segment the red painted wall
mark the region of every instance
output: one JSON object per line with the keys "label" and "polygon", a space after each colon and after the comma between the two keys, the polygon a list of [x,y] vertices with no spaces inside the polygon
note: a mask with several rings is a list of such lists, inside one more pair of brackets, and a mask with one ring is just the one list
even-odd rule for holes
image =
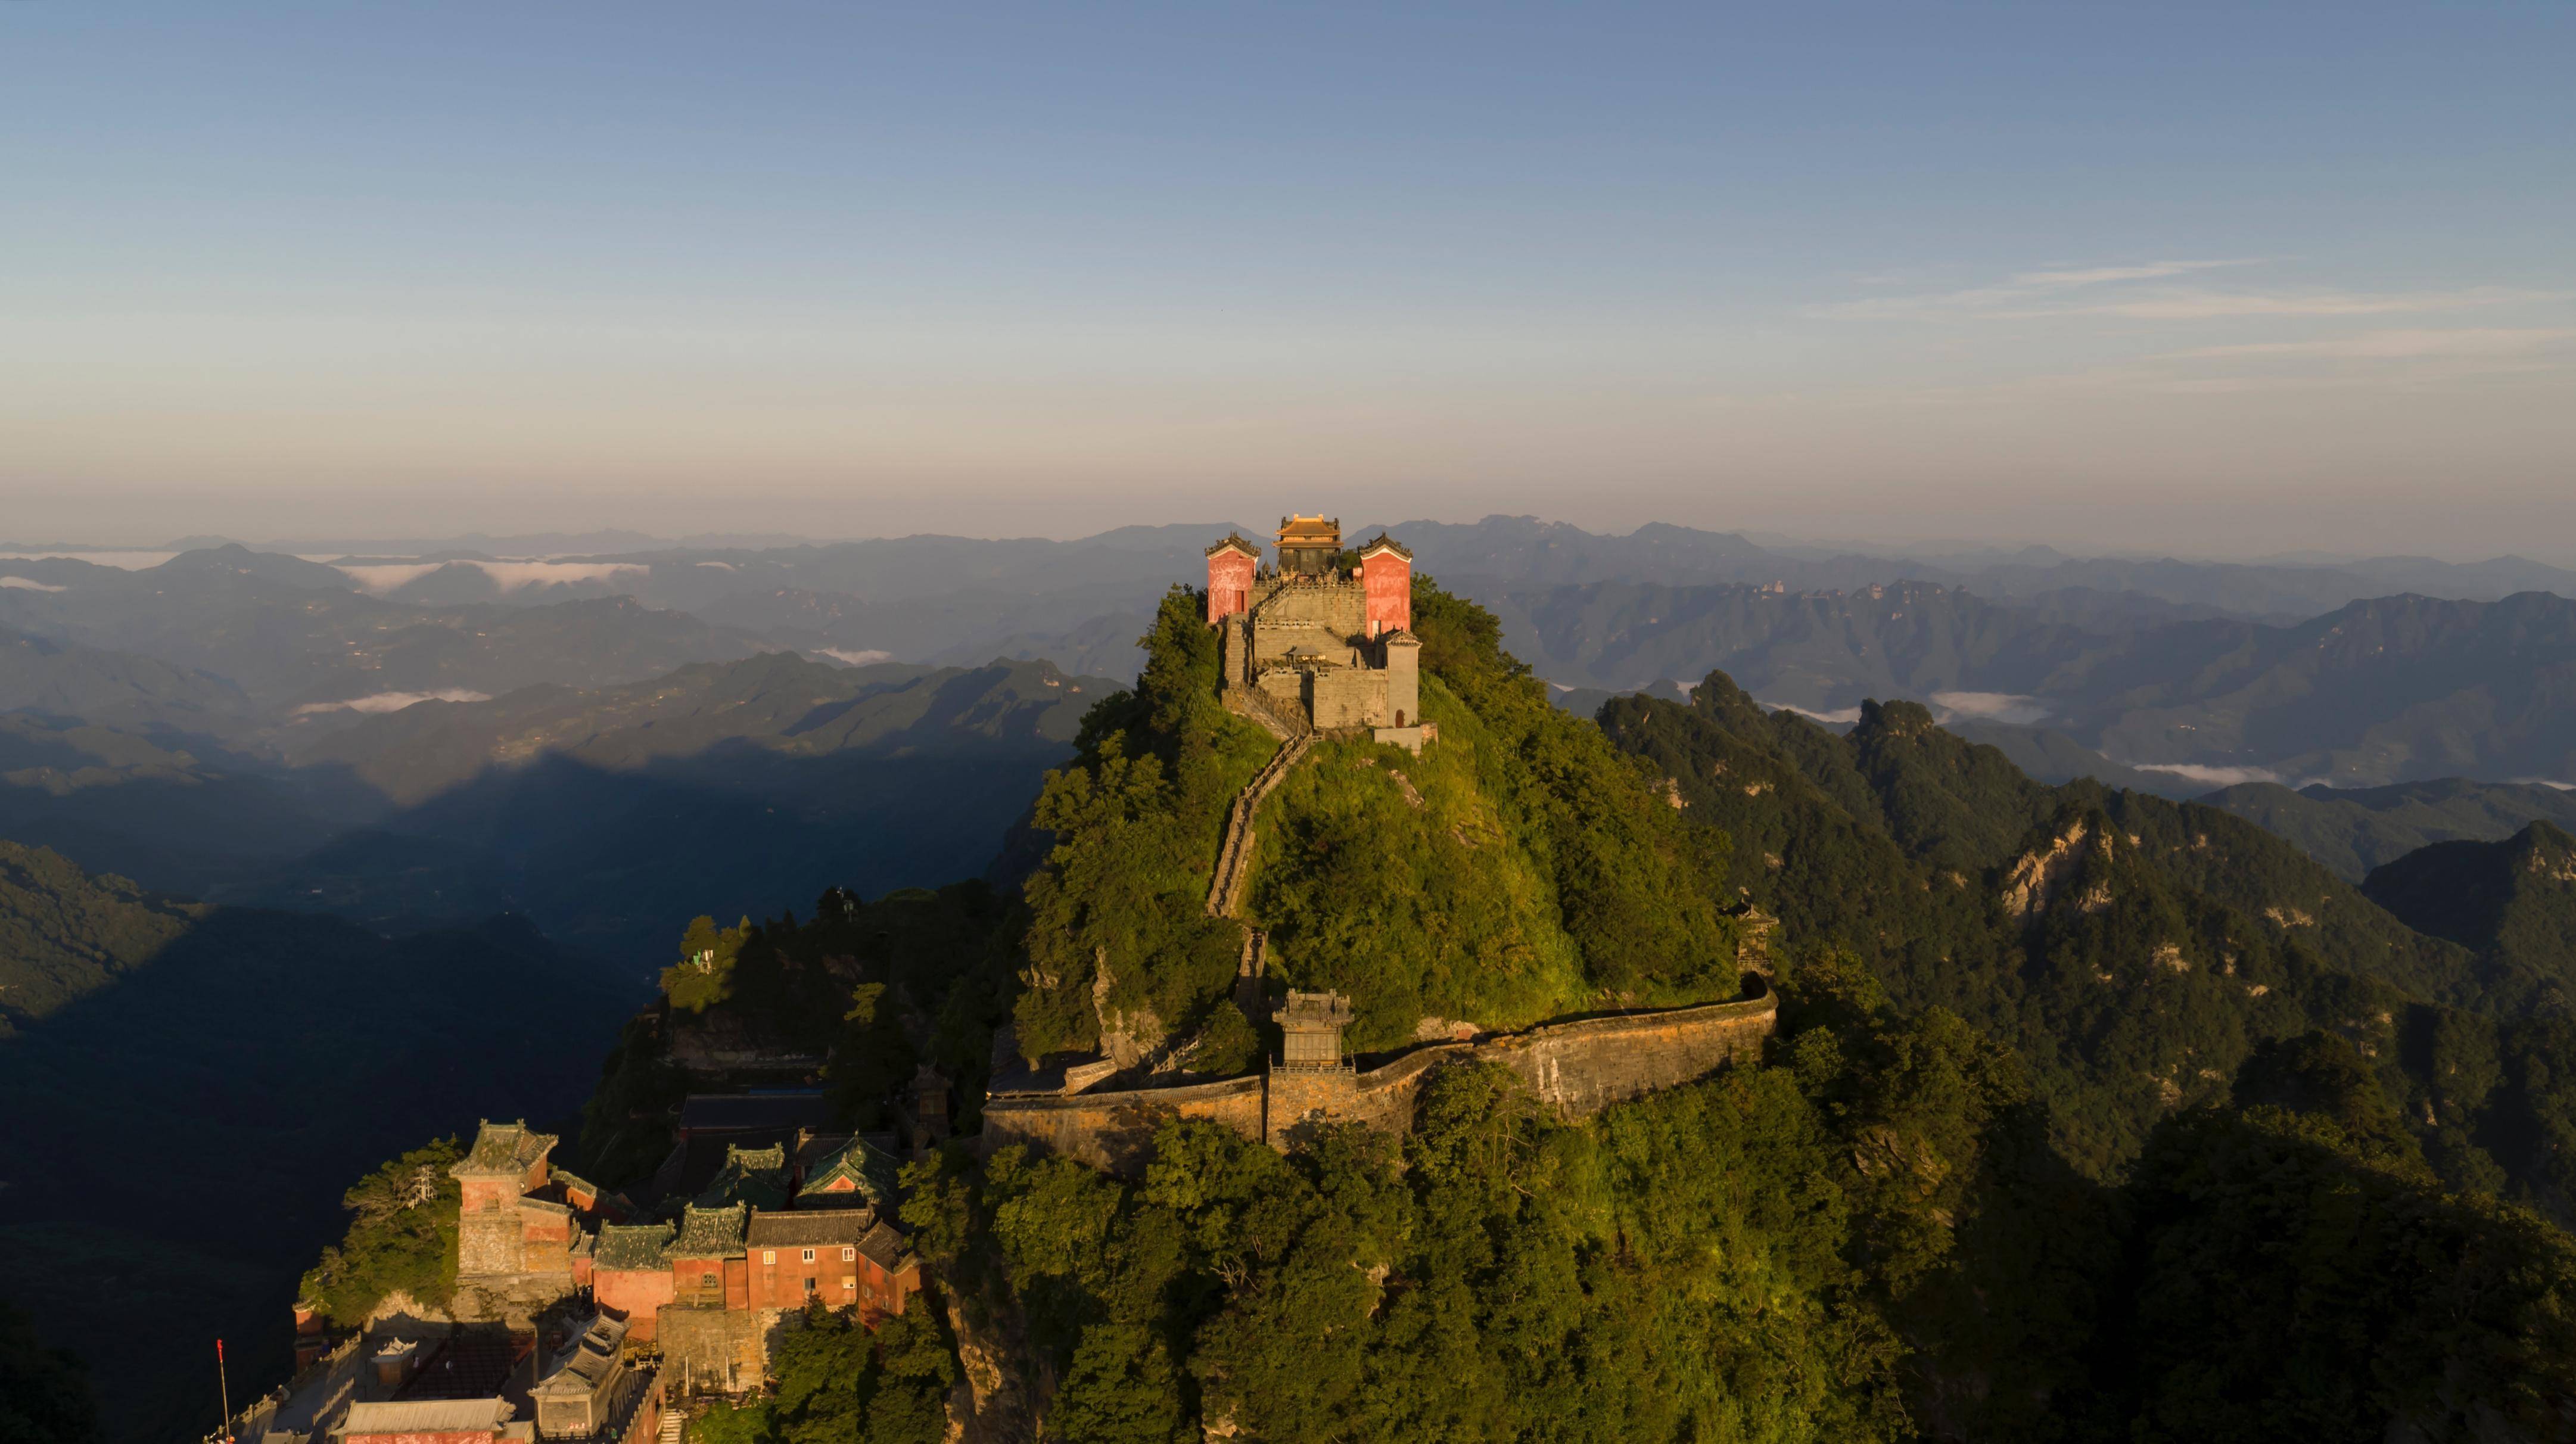
{"label": "red painted wall", "polygon": [[655,1338],[658,1309],[674,1298],[674,1274],[668,1267],[649,1270],[600,1270],[595,1273],[593,1283],[595,1301],[602,1306],[616,1311],[629,1319],[631,1335],[641,1341]]}
{"label": "red painted wall", "polygon": [[1411,562],[1394,551],[1381,551],[1361,559],[1361,572],[1366,598],[1366,616],[1372,636],[1395,630],[1409,630],[1411,622],[1410,597]]}
{"label": "red painted wall", "polygon": [[1212,626],[1227,616],[1242,613],[1247,609],[1249,592],[1257,565],[1254,557],[1229,547],[1210,556],[1208,560],[1207,623]]}

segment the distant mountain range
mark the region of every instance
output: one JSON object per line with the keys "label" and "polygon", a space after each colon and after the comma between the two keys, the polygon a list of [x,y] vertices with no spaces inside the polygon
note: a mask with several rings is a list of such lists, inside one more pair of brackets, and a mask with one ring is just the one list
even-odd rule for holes
{"label": "distant mountain range", "polygon": [[2576,791],[2531,784],[2481,784],[2457,778],[2363,789],[2337,789],[2317,784],[2295,791],[2275,784],[2242,784],[2209,793],[2199,800],[2254,822],[2290,840],[2348,880],[2357,883],[2382,865],[2438,842],[2502,840],[2536,821],[2549,821],[2564,829],[2576,830]]}
{"label": "distant mountain range", "polygon": [[2048,726],[2122,768],[2165,769],[2189,781],[2330,780],[2349,787],[2442,776],[2576,780],[2576,601],[2533,591],[2494,602],[2442,601],[2411,595],[2364,600],[2294,626],[2190,620],[2102,633],[1926,582],[1840,593],[1775,592],[1751,587],[1652,587],[1606,583],[1503,598],[1506,633],[1528,639],[1542,675],[1624,690],[1720,666],[1763,702],[1846,723],[1864,698],[1926,700],[1948,720]]}
{"label": "distant mountain range", "polygon": [[[1157,587],[1203,578],[1202,548],[1231,529],[1261,537],[1258,525],[1217,521],[1119,529],[1074,541],[919,536],[818,544],[771,537],[702,537],[667,543],[629,533],[298,544],[297,550],[334,558],[336,568],[228,544],[182,553],[199,570],[249,572],[290,586],[367,591],[378,601],[440,610],[483,605],[534,607],[621,595],[758,634],[771,644],[970,664],[1000,656],[1049,659],[1070,670],[1129,676],[1142,657],[1132,646]],[[1653,523],[1619,536],[1499,515],[1471,524],[1416,521],[1348,527],[1352,539],[1389,529],[1414,549],[1421,570],[1507,614],[1511,645],[1536,664],[1543,656],[1523,624],[1549,605],[1506,599],[1571,586],[1701,587],[1734,585],[1818,594],[1919,580],[2031,611],[2041,623],[2104,632],[2179,620],[2302,621],[2364,599],[2405,592],[2483,602],[2530,590],[2576,597],[2576,572],[2511,556],[2468,565],[2405,556],[2310,564],[2069,557],[2042,547],[1909,556],[1759,544],[1741,535]],[[49,636],[40,586],[88,587],[103,568],[62,560],[0,562],[0,621]],[[1631,687],[1656,678],[1592,675],[1579,648],[1545,654],[1542,670],[1568,684]],[[181,661],[243,680],[223,664],[164,653],[129,631],[74,639]],[[1705,656],[1656,676],[1689,678],[1724,659]]]}

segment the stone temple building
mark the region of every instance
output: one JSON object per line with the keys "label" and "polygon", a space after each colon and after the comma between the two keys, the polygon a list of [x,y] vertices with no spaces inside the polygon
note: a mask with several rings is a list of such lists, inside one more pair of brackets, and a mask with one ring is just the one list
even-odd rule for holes
{"label": "stone temple building", "polygon": [[1296,731],[1377,731],[1380,740],[1419,748],[1419,642],[1410,631],[1412,553],[1383,534],[1356,549],[1356,566],[1345,567],[1339,520],[1291,515],[1280,520],[1274,561],[1265,565],[1259,546],[1234,534],[1208,548],[1207,623],[1220,630],[1223,685],[1228,705]]}

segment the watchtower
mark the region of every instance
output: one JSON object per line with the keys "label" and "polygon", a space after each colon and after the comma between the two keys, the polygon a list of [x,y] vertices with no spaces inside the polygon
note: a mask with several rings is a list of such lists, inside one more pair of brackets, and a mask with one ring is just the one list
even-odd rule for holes
{"label": "watchtower", "polygon": [[1357,1072],[1343,1058],[1342,1033],[1354,1017],[1349,999],[1335,992],[1291,991],[1275,1016],[1283,1031],[1283,1046],[1264,1079],[1264,1137],[1274,1147],[1284,1149],[1308,1139],[1324,1124],[1354,1118],[1358,1094]]}
{"label": "watchtower", "polygon": [[1353,1011],[1348,998],[1334,992],[1306,992],[1291,990],[1277,1016],[1283,1032],[1283,1049],[1273,1069],[1305,1071],[1345,1068],[1341,1042],[1342,1030],[1352,1022]]}

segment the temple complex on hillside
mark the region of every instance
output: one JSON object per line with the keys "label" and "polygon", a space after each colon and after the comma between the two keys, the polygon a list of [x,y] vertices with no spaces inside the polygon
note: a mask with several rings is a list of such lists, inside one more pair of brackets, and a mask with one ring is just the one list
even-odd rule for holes
{"label": "temple complex on hillside", "polygon": [[1375,731],[1379,740],[1420,747],[1419,643],[1410,630],[1412,553],[1384,534],[1345,553],[1338,519],[1290,515],[1279,522],[1275,561],[1265,564],[1257,545],[1233,533],[1207,549],[1206,623],[1221,630],[1222,684],[1227,705],[1292,731]]}

